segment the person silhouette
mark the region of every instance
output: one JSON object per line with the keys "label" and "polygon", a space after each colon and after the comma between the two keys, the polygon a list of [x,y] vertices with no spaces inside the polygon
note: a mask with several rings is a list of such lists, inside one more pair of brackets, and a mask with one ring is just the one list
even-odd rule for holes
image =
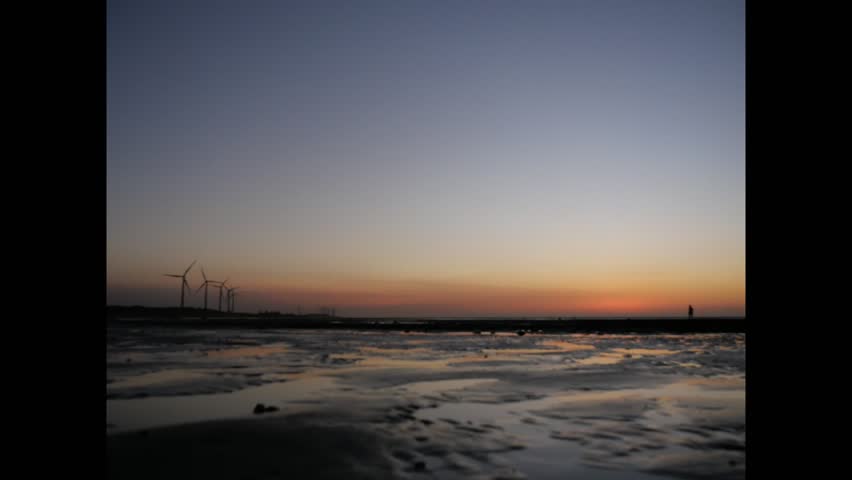
{"label": "person silhouette", "polygon": [[689,305],[688,311],[688,315],[691,320],[692,320],[694,311],[692,305]]}

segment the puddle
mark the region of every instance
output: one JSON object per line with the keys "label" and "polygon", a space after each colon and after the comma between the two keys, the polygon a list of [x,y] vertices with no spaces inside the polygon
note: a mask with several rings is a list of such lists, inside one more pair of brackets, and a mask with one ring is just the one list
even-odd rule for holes
{"label": "puddle", "polygon": [[175,370],[167,370],[148,373],[122,379],[117,381],[111,382],[110,389],[117,389],[154,386],[166,384],[172,384],[190,382],[197,380],[203,380],[209,378],[210,374],[193,370],[177,369]]}
{"label": "puddle", "polygon": [[416,382],[402,385],[400,387],[406,390],[423,395],[426,395],[455,390],[463,389],[471,387],[498,381],[497,379],[481,378],[473,378],[469,379],[463,379]]}
{"label": "puddle", "polygon": [[659,356],[672,355],[680,352],[679,351],[662,349],[633,348],[615,348],[611,350],[614,352],[636,356]]}
{"label": "puddle", "polygon": [[291,413],[299,402],[313,401],[337,390],[336,379],[329,377],[310,377],[289,382],[270,384],[229,393],[219,394],[133,399],[116,399],[107,402],[107,422],[116,425],[108,430],[109,434],[173,425],[231,418],[253,417],[253,408],[258,403],[276,406]]}
{"label": "puddle", "polygon": [[623,354],[609,353],[602,353],[594,356],[575,360],[575,363],[581,365],[613,365],[622,362],[625,358]]}
{"label": "puddle", "polygon": [[260,357],[270,355],[285,353],[288,349],[288,345],[270,345],[266,346],[252,346],[236,348],[230,348],[219,350],[210,350],[205,352],[206,355],[212,358],[229,358],[252,357]]}

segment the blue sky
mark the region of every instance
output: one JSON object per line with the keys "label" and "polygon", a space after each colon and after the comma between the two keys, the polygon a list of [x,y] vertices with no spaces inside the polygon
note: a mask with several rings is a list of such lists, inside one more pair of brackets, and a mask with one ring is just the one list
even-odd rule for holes
{"label": "blue sky", "polygon": [[[290,308],[299,303],[338,303],[340,313],[376,314],[416,304],[412,314],[463,313],[542,312],[534,297],[497,310],[475,294],[462,297],[446,291],[503,289],[520,298],[531,288],[567,298],[547,308],[567,313],[599,310],[573,299],[567,292],[590,291],[616,315],[638,308],[657,313],[680,311],[683,300],[693,297],[717,313],[744,313],[745,237],[744,2],[720,0],[641,1],[562,1],[138,2],[108,1],[107,74],[108,127],[107,142],[108,302],[172,305],[177,287],[160,274],[180,270],[197,258],[211,275],[236,277],[246,288],[244,308]],[[390,293],[394,299],[378,304],[357,300]]]}

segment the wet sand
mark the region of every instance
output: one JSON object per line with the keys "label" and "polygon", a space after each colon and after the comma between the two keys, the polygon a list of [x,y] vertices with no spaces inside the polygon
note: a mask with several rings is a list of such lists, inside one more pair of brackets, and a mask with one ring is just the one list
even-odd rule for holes
{"label": "wet sand", "polygon": [[[469,334],[286,330],[281,331],[148,329],[108,328],[107,387],[108,478],[543,478],[640,479],[667,478],[745,478],[745,334],[633,335]],[[258,402],[278,409],[269,413],[252,413]]]}

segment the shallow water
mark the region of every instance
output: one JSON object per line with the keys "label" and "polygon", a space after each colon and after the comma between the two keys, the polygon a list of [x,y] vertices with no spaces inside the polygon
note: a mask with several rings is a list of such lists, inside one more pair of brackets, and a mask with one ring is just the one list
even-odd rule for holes
{"label": "shallow water", "polygon": [[[395,478],[581,478],[604,479],[701,478],[745,478],[745,334],[656,335],[616,335],[488,334],[316,331],[187,331],[172,329],[109,328],[107,351],[107,437],[122,438],[162,427],[210,422],[308,418],[311,425],[353,428],[380,439],[376,458],[358,461],[384,463]],[[258,402],[280,409],[258,416],[252,410]]]}

